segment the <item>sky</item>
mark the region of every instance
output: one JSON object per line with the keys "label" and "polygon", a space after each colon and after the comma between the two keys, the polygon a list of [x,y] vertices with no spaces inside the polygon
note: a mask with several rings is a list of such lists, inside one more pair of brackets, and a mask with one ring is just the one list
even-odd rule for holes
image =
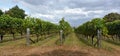
{"label": "sky", "polygon": [[58,23],[61,19],[62,18],[64,17],[66,21],[68,21],[71,25],[72,26],[78,26],[82,24],[95,18],[102,18],[107,14],[113,12],[115,12],[120,13],[120,0],[1,0],[0,3],[0,8],[2,11],[6,11],[15,6],[16,5],[18,5],[21,9],[25,10],[25,13],[30,16],[33,17],[40,18],[46,21],[54,22],[52,23],[58,24]]}

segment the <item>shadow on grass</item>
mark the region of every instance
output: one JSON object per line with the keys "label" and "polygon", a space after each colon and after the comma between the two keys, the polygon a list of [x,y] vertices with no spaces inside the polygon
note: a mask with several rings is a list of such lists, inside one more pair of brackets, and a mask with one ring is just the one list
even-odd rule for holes
{"label": "shadow on grass", "polygon": [[43,53],[39,54],[41,53],[37,54],[38,53],[34,54],[36,53],[28,55],[29,56],[91,56],[87,54],[89,53],[86,53],[78,51],[67,50],[57,49],[59,50],[55,50],[48,52]]}
{"label": "shadow on grass", "polygon": [[89,39],[85,40],[84,37],[82,37],[77,34],[76,35],[80,41],[89,46],[93,46],[90,42],[90,40]]}
{"label": "shadow on grass", "polygon": [[37,36],[36,39],[32,40],[34,39],[31,39],[32,43],[32,44],[37,43],[40,41],[45,41],[43,40],[51,38],[56,34],[52,34],[47,36],[42,37],[42,36],[37,39]]}
{"label": "shadow on grass", "polygon": [[57,45],[61,45],[60,39],[56,40],[55,44]]}
{"label": "shadow on grass", "polygon": [[62,44],[60,38],[57,40],[56,40],[55,44],[58,45],[63,45],[65,41],[68,36],[69,35],[63,36],[62,40]]}
{"label": "shadow on grass", "polygon": [[111,40],[104,40],[107,42],[113,44],[120,46],[120,42],[116,42]]}
{"label": "shadow on grass", "polygon": [[63,44],[65,41],[65,39],[63,39],[62,44],[59,38],[58,40],[56,40],[55,44],[58,45],[63,45]]}
{"label": "shadow on grass", "polygon": [[14,41],[19,40],[24,38],[22,37],[23,38],[19,37],[21,38],[10,39],[6,40],[2,40],[0,43],[9,42],[10,41]]}
{"label": "shadow on grass", "polygon": [[89,39],[87,42],[85,39],[81,38],[78,39],[87,45],[90,46],[92,46],[90,42],[89,44]]}

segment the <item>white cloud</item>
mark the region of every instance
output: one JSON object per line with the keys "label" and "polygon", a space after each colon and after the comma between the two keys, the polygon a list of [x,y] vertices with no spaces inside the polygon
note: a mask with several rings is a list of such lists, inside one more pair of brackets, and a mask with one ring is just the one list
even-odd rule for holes
{"label": "white cloud", "polygon": [[103,10],[91,10],[93,11],[88,11],[88,13],[95,13],[100,14],[104,12]]}
{"label": "white cloud", "polygon": [[68,8],[66,8],[62,10],[55,10],[54,12],[58,14],[64,14],[62,13],[69,14],[86,14],[83,10],[83,8],[72,8],[74,9]]}
{"label": "white cloud", "polygon": [[6,11],[10,9],[8,8],[0,8],[4,13]]}
{"label": "white cloud", "polygon": [[98,15],[94,15],[93,19],[94,18],[100,18],[102,16]]}
{"label": "white cloud", "polygon": [[56,16],[47,14],[43,14],[37,13],[39,14],[35,13],[37,14],[31,14],[31,16],[36,17],[38,17],[43,18],[41,17],[45,18],[54,19],[54,17]]}
{"label": "white cloud", "polygon": [[119,4],[120,6],[120,1],[118,0],[112,1],[114,0],[103,0],[97,1],[99,0],[94,0],[88,1],[90,0],[83,0],[85,1],[81,0],[34,0],[36,1],[30,0],[17,0],[15,1],[20,3],[18,4],[22,4],[24,7],[28,8],[29,12],[28,12],[29,14],[27,15],[32,15],[30,16],[42,18],[49,21],[56,23],[63,17],[65,17],[65,20],[69,21],[73,26],[75,26],[83,23],[87,21],[92,19],[93,18],[99,17],[101,18],[105,15],[111,12],[116,12],[120,13],[119,8],[120,10]]}
{"label": "white cloud", "polygon": [[86,8],[72,8],[74,9],[66,8],[68,9],[58,10],[53,11],[57,14],[64,14],[62,13],[67,14],[82,14],[86,15],[90,13],[103,13],[105,11],[101,10],[96,10],[92,11],[94,10],[87,11],[83,10]]}

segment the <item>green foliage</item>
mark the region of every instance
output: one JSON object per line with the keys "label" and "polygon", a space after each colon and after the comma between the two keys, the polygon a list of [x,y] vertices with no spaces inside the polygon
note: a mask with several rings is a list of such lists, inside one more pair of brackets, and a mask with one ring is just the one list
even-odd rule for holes
{"label": "green foliage", "polygon": [[103,20],[99,18],[96,18],[91,21],[93,24],[95,29],[101,29],[104,25],[104,20]]}
{"label": "green foliage", "polygon": [[25,19],[14,18],[9,16],[10,15],[3,14],[5,15],[0,16],[0,34],[11,33],[11,34],[20,33],[22,35],[24,33],[26,33],[26,29],[29,28],[30,28],[31,34],[36,34],[37,36],[37,37],[41,34],[48,34],[53,32],[57,32],[58,30],[58,25],[56,25],[52,23],[45,21],[41,20],[38,18],[34,18],[28,17]]}
{"label": "green foliage", "polygon": [[106,26],[105,28],[105,23],[103,19],[97,18],[96,18],[91,21],[89,21],[80,26],[76,29],[75,30],[77,33],[82,34],[88,36],[96,35],[97,33],[97,31],[98,29],[103,31],[101,32],[105,35],[107,35],[108,32]]}
{"label": "green foliage", "polygon": [[20,9],[16,4],[16,6],[12,8],[5,12],[7,14],[12,17],[17,18],[19,18],[24,19],[26,15],[24,10],[22,9]]}
{"label": "green foliage", "polygon": [[110,35],[116,35],[114,34],[119,35],[120,33],[120,20],[116,20],[116,21],[106,23],[106,25]]}
{"label": "green foliage", "polygon": [[0,10],[0,17],[3,13],[2,10]]}
{"label": "green foliage", "polygon": [[38,35],[46,33],[55,32],[57,31],[57,28],[58,26],[52,23],[45,21],[38,19],[40,18],[36,18],[26,17],[28,18],[24,19],[23,26],[24,24],[24,30],[26,30],[26,28],[30,28],[32,33],[33,34],[37,34]]}
{"label": "green foliage", "polygon": [[116,13],[110,13],[104,16],[104,20],[107,22],[111,22],[116,20],[120,20],[120,14]]}
{"label": "green foliage", "polygon": [[0,34],[5,34],[5,32],[6,32],[8,27],[10,26],[6,24],[9,23],[9,19],[7,18],[12,18],[7,15],[2,15],[0,18]]}
{"label": "green foliage", "polygon": [[69,23],[64,20],[64,19],[63,17],[61,21],[59,21],[59,25],[61,31],[62,29],[65,35],[71,32],[72,32],[72,28]]}
{"label": "green foliage", "polygon": [[11,19],[13,18],[7,15],[2,15],[0,18],[0,29],[5,30],[9,30],[12,26],[12,20]]}
{"label": "green foliage", "polygon": [[5,15],[5,14],[1,16],[0,19],[0,29],[5,32],[8,33],[14,33],[20,30],[23,30],[21,29],[22,27],[23,20],[21,19],[13,18],[8,15]]}

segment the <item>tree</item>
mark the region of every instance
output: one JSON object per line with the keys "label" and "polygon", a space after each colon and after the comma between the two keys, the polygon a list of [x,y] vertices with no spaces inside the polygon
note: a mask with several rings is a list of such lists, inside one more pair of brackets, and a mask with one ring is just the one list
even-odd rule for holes
{"label": "tree", "polygon": [[99,44],[96,46],[100,47],[100,43],[101,37],[99,39],[99,36],[98,36],[96,44],[93,44],[93,40],[94,36],[97,36],[98,34],[98,32],[102,31],[102,34],[105,35],[108,33],[106,26],[105,28],[105,23],[103,19],[97,18],[96,18],[91,21],[89,21],[80,26],[76,29],[75,30],[77,33],[82,34],[86,36],[91,36],[92,38],[92,44],[94,45]]}
{"label": "tree", "polygon": [[5,12],[5,14],[7,14],[12,17],[15,18],[20,18],[24,19],[26,15],[24,10],[19,8],[17,5]]}
{"label": "tree", "polygon": [[40,35],[42,31],[41,32],[42,28],[41,21],[40,19],[35,19],[34,32],[35,33],[37,38],[37,43],[39,39],[39,35]]}
{"label": "tree", "polygon": [[[72,32],[72,28],[69,23],[64,20],[64,18],[61,18],[63,19],[59,21],[60,32],[61,32],[62,37],[60,39],[62,45],[63,41],[64,39],[65,41],[65,36],[66,36],[70,33]],[[62,41],[62,39],[63,39],[63,40]]]}
{"label": "tree", "polygon": [[95,45],[97,44],[98,47],[102,46],[101,45],[101,31],[104,32],[101,30],[106,29],[102,27],[105,27],[105,23],[103,19],[97,18],[95,19],[93,19],[92,22],[94,25],[95,30],[96,28],[97,37],[97,41]]}
{"label": "tree", "polygon": [[68,35],[71,31],[72,33],[72,28],[69,23],[64,20],[64,18],[61,18],[63,19],[59,21],[59,25],[61,31],[62,29],[64,33],[64,35]]}
{"label": "tree", "polygon": [[0,17],[3,13],[2,10],[0,10]]}
{"label": "tree", "polygon": [[[47,34],[49,32],[49,33],[52,33],[53,31],[57,31],[58,30],[57,27],[59,26],[52,23],[50,23],[51,22],[44,21],[38,18],[27,17],[26,19],[23,19],[23,28],[24,28],[23,30],[24,30],[25,33],[27,28],[30,28],[30,32],[31,32],[31,34],[35,34],[37,38],[36,38],[36,40],[38,43],[39,37],[40,35],[46,35],[47,36]],[[52,31],[52,30],[54,30]],[[46,38],[46,37],[45,38]],[[33,41],[32,42],[33,42]]]}
{"label": "tree", "polygon": [[[116,35],[119,37],[119,41],[120,39],[120,20],[114,20],[116,21],[106,23],[107,28],[109,32],[108,33],[108,34],[113,36]],[[112,36],[113,40],[115,39],[113,38]]]}
{"label": "tree", "polygon": [[7,27],[6,25],[7,25],[6,21],[7,19],[6,15],[2,15],[1,17],[0,15],[0,43],[3,39],[3,37],[6,31]]}
{"label": "tree", "polygon": [[110,14],[105,15],[103,19],[107,22],[111,22],[116,20],[120,20],[120,14],[116,13],[108,13]]}
{"label": "tree", "polygon": [[15,20],[16,22],[16,31],[21,34],[21,38],[23,36],[24,30],[24,24],[23,26],[24,20],[22,19],[17,19]]}
{"label": "tree", "polygon": [[91,42],[93,46],[93,40],[94,36],[98,35],[97,34],[96,29],[94,23],[93,23],[90,21],[89,21],[85,23],[84,24],[79,26],[75,31],[80,34],[82,34],[86,36],[90,36],[92,38],[92,42]]}
{"label": "tree", "polygon": [[15,32],[18,32],[16,30],[17,26],[17,22],[20,21],[16,18],[13,18],[8,15],[5,15],[5,14],[0,17],[1,24],[0,22],[1,28],[1,30],[7,32],[5,33],[9,33],[13,34],[13,38],[15,39],[15,35],[14,37]]}
{"label": "tree", "polygon": [[13,18],[8,15],[5,15],[5,14],[1,16],[0,19],[0,28],[1,32],[0,30],[2,38],[5,33],[9,33],[13,34],[13,38],[15,39],[15,36],[14,35],[16,31],[16,18]]}

